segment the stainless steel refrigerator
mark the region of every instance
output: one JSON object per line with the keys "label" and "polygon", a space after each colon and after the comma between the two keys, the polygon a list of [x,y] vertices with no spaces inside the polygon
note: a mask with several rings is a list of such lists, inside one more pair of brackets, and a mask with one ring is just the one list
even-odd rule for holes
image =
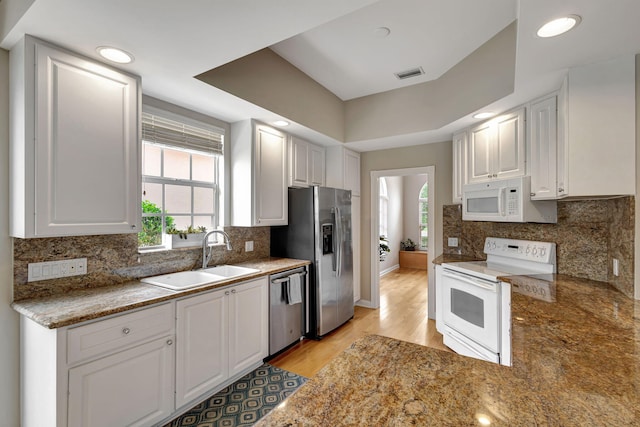
{"label": "stainless steel refrigerator", "polygon": [[309,304],[310,336],[320,338],[352,318],[354,314],[353,289],[353,265],[351,211],[351,191],[323,187],[289,188],[289,226],[275,226],[271,228],[271,255],[308,260],[312,262],[309,271]]}

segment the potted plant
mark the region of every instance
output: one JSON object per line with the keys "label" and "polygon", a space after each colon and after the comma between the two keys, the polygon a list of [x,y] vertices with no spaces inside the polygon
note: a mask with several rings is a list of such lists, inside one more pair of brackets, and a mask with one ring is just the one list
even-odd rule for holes
{"label": "potted plant", "polygon": [[390,251],[390,247],[388,245],[388,239],[384,236],[380,236],[379,241],[379,259],[381,262],[385,260],[387,255]]}
{"label": "potted plant", "polygon": [[409,238],[405,240],[400,242],[400,244],[401,250],[406,251],[415,251],[416,247],[416,243],[414,242]]}
{"label": "potted plant", "polygon": [[166,232],[167,236],[166,242],[166,246],[170,249],[200,246],[207,231],[206,227],[201,226],[199,227],[195,227],[189,226],[187,229],[179,230],[174,227],[167,228]]}

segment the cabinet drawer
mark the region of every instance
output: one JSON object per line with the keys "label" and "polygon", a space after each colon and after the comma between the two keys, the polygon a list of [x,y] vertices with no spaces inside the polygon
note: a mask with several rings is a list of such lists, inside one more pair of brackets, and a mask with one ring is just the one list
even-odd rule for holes
{"label": "cabinet drawer", "polygon": [[70,364],[99,355],[121,349],[144,341],[155,336],[166,334],[174,329],[173,303],[168,303],[159,306],[119,316],[70,329],[67,332],[67,363]]}

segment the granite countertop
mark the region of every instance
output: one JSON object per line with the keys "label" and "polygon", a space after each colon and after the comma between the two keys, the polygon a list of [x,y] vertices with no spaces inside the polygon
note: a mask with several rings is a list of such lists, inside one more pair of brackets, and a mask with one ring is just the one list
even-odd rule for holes
{"label": "granite countertop", "polygon": [[51,329],[63,327],[90,320],[201,292],[218,288],[299,267],[310,264],[309,261],[284,258],[267,258],[241,263],[236,265],[258,269],[257,273],[184,290],[175,291],[137,281],[128,282],[124,284],[76,290],[52,296],[14,301],[11,305],[16,311],[41,325]]}
{"label": "granite countertop", "polygon": [[608,284],[560,275],[512,276],[503,279],[515,286],[524,286],[531,281],[546,282],[548,289],[554,289],[553,298],[539,299],[518,293],[512,293],[512,332],[513,366],[507,367],[385,337],[370,336],[360,339],[326,366],[281,405],[260,421],[257,426],[379,425],[439,425],[464,426],[481,425],[481,417],[494,426],[526,426],[541,425],[564,426],[619,426],[640,425],[640,319],[640,303],[628,298]]}

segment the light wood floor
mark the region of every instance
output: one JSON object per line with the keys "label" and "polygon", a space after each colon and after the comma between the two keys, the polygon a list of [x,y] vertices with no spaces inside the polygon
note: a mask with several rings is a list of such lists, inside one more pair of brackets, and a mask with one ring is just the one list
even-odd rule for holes
{"label": "light wood floor", "polygon": [[396,270],[382,277],[380,281],[380,309],[369,309],[356,306],[354,318],[319,341],[305,339],[269,362],[271,364],[306,377],[314,376],[321,368],[358,338],[370,334],[376,334],[431,347],[448,350],[442,343],[442,335],[435,330],[435,321],[427,319],[427,271],[405,268]]}

